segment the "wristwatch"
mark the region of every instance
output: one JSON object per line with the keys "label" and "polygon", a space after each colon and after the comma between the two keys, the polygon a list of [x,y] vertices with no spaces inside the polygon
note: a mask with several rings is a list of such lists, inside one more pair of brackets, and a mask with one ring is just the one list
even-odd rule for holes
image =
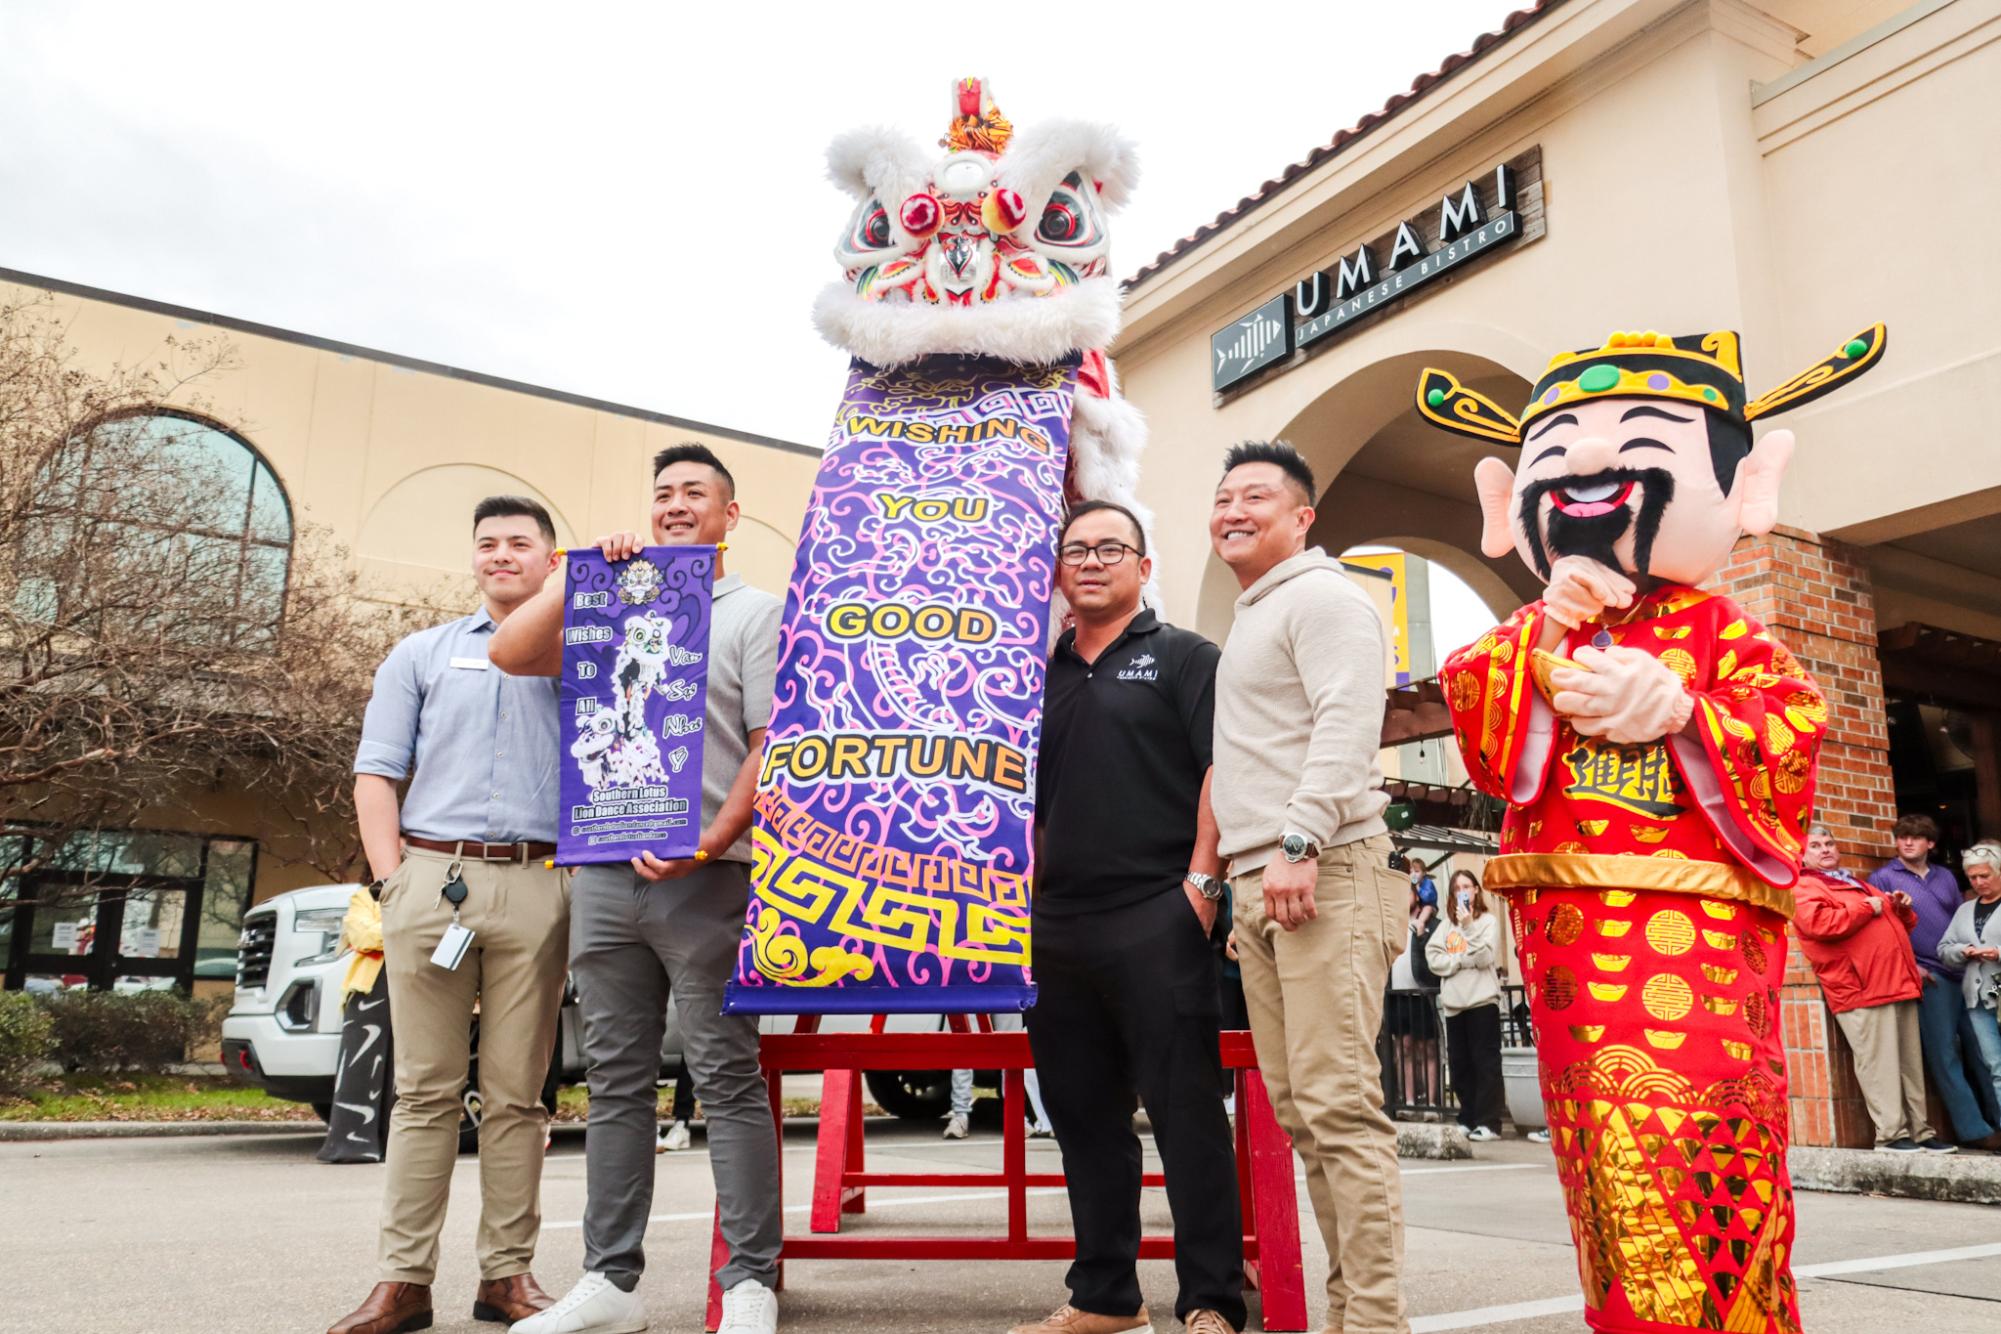
{"label": "wristwatch", "polygon": [[1280,845],[1281,854],[1288,863],[1298,863],[1318,856],[1320,851],[1319,846],[1301,834],[1288,832],[1283,835]]}
{"label": "wristwatch", "polygon": [[1224,884],[1220,878],[1199,872],[1190,871],[1184,877],[1185,882],[1195,888],[1205,900],[1213,902],[1220,900],[1224,891]]}

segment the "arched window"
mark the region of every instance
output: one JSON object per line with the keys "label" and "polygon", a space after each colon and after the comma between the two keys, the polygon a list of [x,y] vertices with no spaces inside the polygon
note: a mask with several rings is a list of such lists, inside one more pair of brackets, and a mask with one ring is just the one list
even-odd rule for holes
{"label": "arched window", "polygon": [[[54,452],[42,469],[36,548],[54,557],[47,577],[20,591],[37,603],[43,619],[68,621],[73,601],[94,617],[122,607],[143,618],[149,602],[190,642],[255,651],[272,649],[283,614],[294,533],[289,502],[274,473],[252,446],[232,432],[192,414],[159,409],[105,420]],[[147,595],[151,588],[172,587],[177,595],[160,599]]]}

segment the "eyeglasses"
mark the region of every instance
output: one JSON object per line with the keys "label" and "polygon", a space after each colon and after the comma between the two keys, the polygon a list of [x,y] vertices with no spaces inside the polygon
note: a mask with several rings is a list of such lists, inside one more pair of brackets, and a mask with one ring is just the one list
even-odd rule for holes
{"label": "eyeglasses", "polygon": [[1128,551],[1137,556],[1143,556],[1142,552],[1128,544],[1109,539],[1092,547],[1080,543],[1063,545],[1057,554],[1064,565],[1075,567],[1083,565],[1088,555],[1095,554],[1102,565],[1107,566],[1117,565],[1123,561]]}

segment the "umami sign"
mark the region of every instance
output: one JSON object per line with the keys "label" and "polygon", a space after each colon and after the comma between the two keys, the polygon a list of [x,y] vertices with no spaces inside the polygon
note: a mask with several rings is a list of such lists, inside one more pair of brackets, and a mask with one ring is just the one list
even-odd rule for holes
{"label": "umami sign", "polygon": [[1223,391],[1307,349],[1352,331],[1363,321],[1398,304],[1448,274],[1458,272],[1480,258],[1511,249],[1541,235],[1544,229],[1540,150],[1537,146],[1470,179],[1380,236],[1358,246],[1212,335],[1212,389]]}

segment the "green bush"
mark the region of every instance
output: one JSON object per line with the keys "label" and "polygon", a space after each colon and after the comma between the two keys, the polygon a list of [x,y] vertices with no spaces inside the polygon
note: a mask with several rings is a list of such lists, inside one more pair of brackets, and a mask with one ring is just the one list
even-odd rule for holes
{"label": "green bush", "polygon": [[0,1098],[17,1096],[26,1091],[40,1066],[49,1058],[53,1044],[53,1023],[34,997],[22,992],[0,992]]}
{"label": "green bush", "polygon": [[78,1072],[130,1071],[156,1073],[187,1060],[190,1050],[213,1039],[224,1006],[212,1000],[198,1000],[173,991],[149,991],[126,994],[112,992],[68,993],[47,996],[42,1003],[53,1024],[55,1057],[67,1071]]}

